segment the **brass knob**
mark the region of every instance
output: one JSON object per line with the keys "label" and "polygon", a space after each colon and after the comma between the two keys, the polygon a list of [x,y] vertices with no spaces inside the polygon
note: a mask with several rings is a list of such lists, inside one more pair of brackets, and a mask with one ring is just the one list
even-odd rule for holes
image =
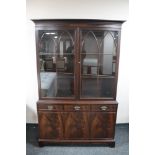
{"label": "brass knob", "polygon": [[101,106],[101,108],[100,106],[101,110],[105,111],[105,109],[106,111],[108,107],[106,106]]}
{"label": "brass knob", "polygon": [[80,106],[75,106],[74,109],[76,110],[80,110]]}
{"label": "brass knob", "polygon": [[53,110],[53,106],[51,105],[52,106],[48,106],[48,110]]}

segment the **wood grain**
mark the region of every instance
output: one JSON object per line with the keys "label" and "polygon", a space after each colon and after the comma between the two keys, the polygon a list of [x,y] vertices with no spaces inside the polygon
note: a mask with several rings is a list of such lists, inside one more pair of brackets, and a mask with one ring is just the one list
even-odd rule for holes
{"label": "wood grain", "polygon": [[59,112],[38,112],[39,124],[39,130],[40,138],[47,139],[62,139],[63,137],[63,126],[62,122],[61,113]]}

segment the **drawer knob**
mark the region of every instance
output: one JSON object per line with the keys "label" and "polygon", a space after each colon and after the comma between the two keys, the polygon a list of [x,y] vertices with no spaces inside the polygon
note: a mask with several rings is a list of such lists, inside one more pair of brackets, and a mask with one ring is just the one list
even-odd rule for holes
{"label": "drawer knob", "polygon": [[53,106],[51,105],[52,106],[48,106],[48,110],[53,110]]}
{"label": "drawer knob", "polygon": [[80,110],[80,106],[75,106],[74,109],[76,110]]}
{"label": "drawer knob", "polygon": [[109,107],[106,106],[102,106],[100,107],[102,111],[108,110],[106,109]]}

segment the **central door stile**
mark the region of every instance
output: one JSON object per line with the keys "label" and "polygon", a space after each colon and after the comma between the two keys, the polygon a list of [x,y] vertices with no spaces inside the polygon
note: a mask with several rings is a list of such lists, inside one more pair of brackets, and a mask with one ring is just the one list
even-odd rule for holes
{"label": "central door stile", "polygon": [[78,99],[77,95],[78,97],[78,91],[77,93],[78,87],[78,82],[77,84],[78,80],[78,75],[76,71],[77,69],[77,53],[78,47],[77,46],[78,40],[77,39],[78,33],[77,32],[77,28],[75,28],[75,46],[74,44],[75,48],[74,46],[75,51],[75,55],[74,59],[75,57],[74,64],[74,71],[75,69],[74,76],[75,76],[74,79],[75,79],[74,82],[74,87],[75,97],[76,101]]}
{"label": "central door stile", "polygon": [[80,79],[80,73],[81,75],[80,70],[81,65],[80,62],[80,31],[79,27],[77,27],[76,32],[76,42],[77,40],[76,49],[76,65],[77,63],[76,68],[77,72],[76,73],[76,77],[77,81],[76,79],[76,86],[77,88],[76,91],[77,89],[76,94],[76,98],[77,100],[80,99],[80,82],[81,84]]}

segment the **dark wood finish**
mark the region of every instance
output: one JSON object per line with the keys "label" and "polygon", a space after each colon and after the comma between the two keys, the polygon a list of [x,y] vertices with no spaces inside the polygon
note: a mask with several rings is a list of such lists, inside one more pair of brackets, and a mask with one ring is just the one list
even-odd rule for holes
{"label": "dark wood finish", "polygon": [[113,105],[117,106],[118,102],[114,100],[108,101],[110,100],[99,100],[93,99],[89,100],[91,99],[87,100],[62,100],[59,99],[55,100],[39,100],[37,103],[37,107],[39,108],[42,104],[44,105],[48,105],[53,104],[51,105],[55,104],[58,105],[62,104],[65,105],[69,105],[74,104],[74,105],[78,104],[82,105],[86,105],[88,104],[92,105],[96,104],[94,105],[102,104],[109,105]]}
{"label": "dark wood finish", "polygon": [[44,112],[40,111],[38,112],[39,126],[39,137],[42,139],[62,139],[63,135],[62,119],[61,114],[60,112],[46,112],[48,111]]}
{"label": "dark wood finish", "polygon": [[59,146],[64,145],[68,145],[72,144],[70,145],[83,146],[91,146],[89,145],[94,146],[101,146],[105,145],[103,146],[115,147],[115,140],[103,139],[105,140],[97,140],[99,139],[95,140],[86,140],[84,139],[80,140],[82,139],[74,140],[58,140],[40,139],[38,140],[39,142],[39,146],[41,147],[45,145],[55,145]]}
{"label": "dark wood finish", "polygon": [[117,105],[113,105],[101,104],[96,104],[98,105],[94,104],[96,105],[91,105],[91,111],[96,111],[109,112],[116,112],[117,110]]}
{"label": "dark wood finish", "polygon": [[72,105],[64,105],[64,110],[67,111],[90,111],[90,106],[89,105],[85,105],[76,104]]}
{"label": "dark wood finish", "polygon": [[90,138],[93,139],[102,139],[106,138],[110,139],[114,138],[114,129],[116,117],[116,113],[108,112],[91,112],[90,115],[90,123],[91,121],[90,126],[91,124],[90,129]]}
{"label": "dark wood finish", "polygon": [[63,105],[57,105],[51,104],[53,105],[49,104],[38,104],[38,110],[44,110],[48,111],[46,110],[53,111],[62,111],[63,109]]}
{"label": "dark wood finish", "polygon": [[65,112],[63,113],[64,125],[64,139],[88,139],[89,137],[89,126],[88,122],[89,116],[88,117],[89,113],[87,112],[81,112],[77,111],[79,112]]}
{"label": "dark wood finish", "polygon": [[115,147],[115,140],[103,139],[105,140],[90,140],[92,139],[87,140],[83,139],[73,140],[55,140],[49,139],[51,140],[47,139],[38,139],[38,143],[39,147],[44,147],[42,146],[49,145],[64,146],[64,145],[67,146],[71,146],[69,145],[74,146],[72,145],[77,146],[92,146],[90,147],[95,146],[108,146],[112,148]]}
{"label": "dark wood finish", "polygon": [[[111,139],[111,141],[114,137],[115,126],[117,107],[117,102],[113,101],[114,102],[106,101],[106,105],[105,103],[101,101],[97,101],[95,105],[93,102],[79,101],[75,105],[74,101],[69,101],[71,102],[64,103],[60,101],[55,101],[51,102],[51,105],[47,100],[47,104],[46,102],[41,102],[41,100],[38,104],[38,113],[39,123],[40,135],[40,139],[52,139],[50,140],[59,139],[61,140],[66,139],[70,140],[85,139],[93,139],[91,140],[100,139]],[[56,102],[59,103],[61,102],[61,104],[56,104]]]}
{"label": "dark wood finish", "polygon": [[[121,26],[124,21],[95,20],[58,20],[32,20],[35,22],[36,36],[36,48],[37,66],[38,84],[39,100],[37,103],[38,118],[39,126],[39,145],[41,146],[49,144],[105,144],[113,147],[115,146],[115,142],[114,138],[115,134],[115,125],[117,113],[117,106],[116,95],[118,74],[119,60],[120,42],[121,30]],[[74,92],[74,96],[70,97],[41,97],[40,70],[39,39],[39,30],[56,30],[54,31],[61,30],[72,30],[74,33],[74,60],[72,65],[74,65],[74,74],[72,73],[74,77],[74,81],[71,81],[70,87],[72,92]],[[115,73],[109,76],[102,75],[98,75],[98,79],[101,78],[112,78],[114,79],[112,91],[112,97],[95,97],[91,99],[89,98],[81,98],[81,78],[82,60],[86,55],[82,53],[82,30],[101,31],[114,31],[118,32],[118,38],[116,52],[116,56],[113,56],[113,61],[116,65],[115,69]],[[45,65],[45,71],[57,72],[55,71],[57,70],[52,68],[53,63],[52,57],[47,55],[47,61]],[[85,75],[86,78],[92,78],[92,75]],[[63,74],[65,75],[69,75],[66,70]],[[63,89],[65,89],[65,84],[62,84]],[[104,87],[98,91],[104,91]],[[62,46],[66,48],[66,44]],[[55,55],[60,54],[60,51],[56,54]],[[89,67],[89,74],[91,68]],[[98,69],[98,74],[100,71]],[[94,87],[89,87],[92,89]]]}
{"label": "dark wood finish", "polygon": [[116,50],[117,54],[116,58],[117,56],[116,65],[116,71],[115,75],[116,73],[115,77],[116,75],[115,82],[115,88],[114,89],[115,91],[114,95],[114,99],[116,99],[117,88],[118,74],[119,64],[120,50],[120,45],[121,35],[121,31],[119,31],[118,38],[118,44],[117,51]]}

